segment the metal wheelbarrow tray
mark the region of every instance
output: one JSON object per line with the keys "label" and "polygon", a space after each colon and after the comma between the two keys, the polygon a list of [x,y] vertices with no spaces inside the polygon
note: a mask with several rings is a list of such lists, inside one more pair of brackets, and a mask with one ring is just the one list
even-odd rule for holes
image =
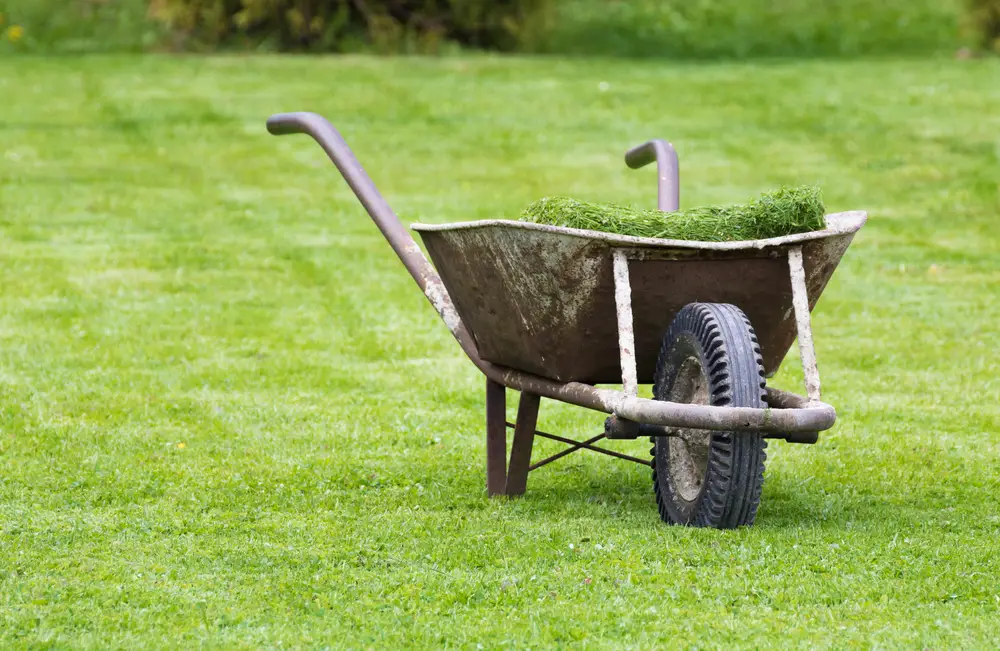
{"label": "metal wheelbarrow tray", "polygon": [[[412,226],[422,237],[433,267],[375,187],[339,133],[324,118],[307,112],[272,116],[267,127],[274,134],[307,133],[323,147],[472,362],[487,377],[487,488],[489,495],[522,495],[529,471],[578,449],[589,449],[653,466],[661,517],[670,522],[726,527],[753,522],[763,469],[762,441],[759,470],[750,459],[742,490],[727,474],[717,495],[709,495],[717,449],[735,451],[743,437],[780,439],[810,444],[836,421],[835,409],[820,401],[820,386],[809,315],[867,214],[859,211],[827,215],[825,230],[763,240],[715,243],[640,238],[506,220]],[[707,393],[714,386],[708,350],[671,355],[668,346],[691,345],[695,335],[705,337],[713,358],[725,360],[713,371],[727,386],[738,381],[735,350],[741,340],[764,376],[772,376],[797,336],[806,384],[806,397],[764,387],[759,407],[734,406]],[[558,400],[610,414],[603,433],[581,442],[535,430],[540,397]],[[660,209],[677,210],[678,178],[676,155],[668,142],[655,140],[629,151],[625,160],[633,169],[654,161],[658,168]],[[635,438],[648,435],[657,442],[651,462],[593,445],[602,438]],[[572,446],[551,458],[531,464],[532,441],[537,434]],[[733,490],[756,491],[730,514],[720,505],[713,516],[705,502],[712,498],[725,502]],[[685,400],[639,398],[639,383],[663,384],[665,374],[671,377],[666,397],[681,395]],[[505,423],[506,387],[521,391],[516,425]],[[690,467],[684,477],[657,477],[657,459],[662,466]],[[506,457],[506,428],[514,427],[509,469]],[[705,321],[706,327],[682,327],[692,319]],[[621,389],[600,387],[596,384],[621,384]],[[676,450],[692,450],[685,459]],[[687,381],[687,394],[676,388]]]}

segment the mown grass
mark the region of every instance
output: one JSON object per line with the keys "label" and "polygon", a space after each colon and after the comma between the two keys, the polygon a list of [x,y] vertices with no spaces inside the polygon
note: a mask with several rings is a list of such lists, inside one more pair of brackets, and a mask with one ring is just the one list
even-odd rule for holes
{"label": "mown grass", "polygon": [[[19,59],[0,79],[0,647],[570,647],[996,647],[1000,641],[1000,391],[997,343],[1000,332],[1000,194],[1000,61],[947,61],[697,65],[518,59],[123,58]],[[405,222],[515,216],[528,202],[550,193],[623,203],[655,203],[654,173],[625,169],[622,152],[649,137],[669,137],[681,154],[682,206],[735,202],[781,184],[819,183],[829,210],[867,209],[871,214],[813,317],[826,399],[839,408],[840,422],[812,448],[773,443],[757,526],[729,532],[669,528],[658,521],[647,470],[604,457],[577,455],[533,474],[521,501],[488,501],[484,489],[483,380],[465,359],[318,148],[305,138],[272,139],[262,128],[267,114],[295,108],[323,112],[341,129]],[[564,433],[596,432],[601,416],[544,401],[539,428]],[[792,389],[799,379],[792,356],[774,383]],[[643,455],[648,444],[622,442],[615,448]],[[537,456],[558,449],[542,441]]]}
{"label": "mown grass", "polygon": [[721,206],[703,206],[667,213],[658,209],[578,200],[568,197],[545,197],[530,204],[518,217],[521,221],[640,237],[701,241],[742,241],[764,239],[823,229],[826,225],[824,217],[825,211],[820,188],[808,186],[781,188],[764,193],[746,203]]}

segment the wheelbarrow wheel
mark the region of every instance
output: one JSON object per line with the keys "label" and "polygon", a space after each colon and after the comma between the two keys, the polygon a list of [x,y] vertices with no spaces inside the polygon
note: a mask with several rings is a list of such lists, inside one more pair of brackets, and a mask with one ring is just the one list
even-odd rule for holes
{"label": "wheelbarrow wheel", "polygon": [[[701,527],[732,528],[753,524],[760,500],[765,462],[766,441],[756,432],[712,432],[701,430],[678,430],[677,436],[653,438],[653,480],[660,517],[667,523]],[[764,407],[764,375],[759,343],[749,320],[739,308],[726,304],[691,303],[679,312],[665,335],[655,371],[654,398],[676,402],[759,408]]]}

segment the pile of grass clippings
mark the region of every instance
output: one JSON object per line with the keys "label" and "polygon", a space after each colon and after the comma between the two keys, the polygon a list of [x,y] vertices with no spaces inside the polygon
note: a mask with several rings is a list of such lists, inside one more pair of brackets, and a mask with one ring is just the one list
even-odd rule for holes
{"label": "pile of grass clippings", "polygon": [[802,186],[765,193],[747,203],[727,206],[709,206],[669,213],[656,210],[580,201],[565,197],[550,197],[541,199],[528,206],[520,216],[521,221],[642,237],[715,242],[763,239],[823,229],[825,225],[824,208],[819,187]]}

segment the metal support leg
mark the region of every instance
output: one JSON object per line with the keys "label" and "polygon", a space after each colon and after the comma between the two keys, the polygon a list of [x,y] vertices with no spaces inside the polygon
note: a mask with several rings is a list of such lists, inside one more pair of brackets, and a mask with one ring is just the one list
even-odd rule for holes
{"label": "metal support leg", "polygon": [[487,379],[486,395],[487,463],[487,492],[490,497],[503,494],[505,489],[506,479],[506,389],[504,385]]}
{"label": "metal support leg", "polygon": [[525,492],[540,401],[540,396],[522,391],[520,397],[505,491],[506,495],[511,496],[521,495]]}
{"label": "metal support leg", "polygon": [[615,287],[615,294],[623,388],[623,392],[630,397],[637,396],[638,386],[635,354],[634,329],[628,264],[628,260],[625,252],[616,248],[613,252],[613,272]]}
{"label": "metal support leg", "polygon": [[802,248],[797,246],[789,249],[789,266],[791,281],[794,313],[796,321],[798,340],[805,381],[807,396],[811,402],[817,402],[821,399],[819,375],[812,333],[807,288],[803,263]]}

